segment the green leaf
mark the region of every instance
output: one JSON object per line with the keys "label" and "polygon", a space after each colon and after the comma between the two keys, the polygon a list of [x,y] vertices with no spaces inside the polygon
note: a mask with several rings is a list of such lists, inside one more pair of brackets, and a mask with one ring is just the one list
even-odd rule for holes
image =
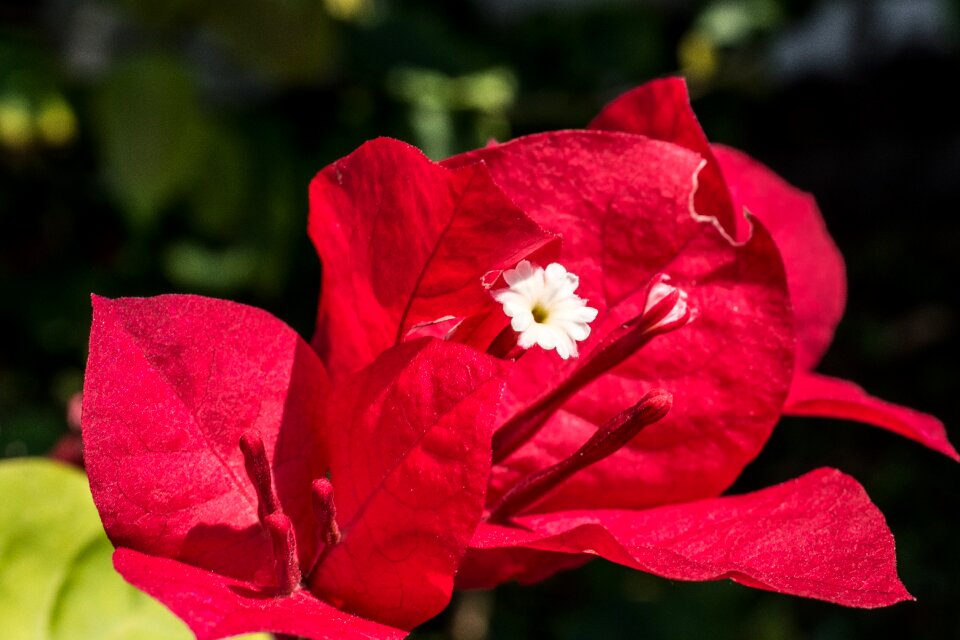
{"label": "green leaf", "polygon": [[250,206],[251,194],[255,180],[250,164],[250,151],[241,135],[232,128],[222,125],[212,127],[208,152],[203,164],[203,170],[198,173],[189,197],[191,209],[189,221],[192,227],[202,233],[204,237],[228,242],[234,240],[238,230],[244,230],[246,226],[244,216]]}
{"label": "green leaf", "polygon": [[96,95],[94,114],[99,128],[99,138],[108,182],[133,228],[144,228],[153,224],[161,210],[188,191],[200,170],[209,142],[209,123],[202,110],[195,86],[183,67],[173,60],[158,56],[135,59],[112,75]]}
{"label": "green leaf", "polygon": [[106,537],[90,495],[85,475],[78,470],[44,459],[24,459],[0,461],[0,567],[0,636],[21,640],[173,640],[193,638],[186,625],[153,599],[130,586],[114,571],[111,560],[113,549]]}
{"label": "green leaf", "polygon": [[[49,637],[58,639],[77,638],[98,638],[106,640],[136,639],[141,640],[163,640],[169,638],[191,638],[192,634],[183,623],[150,597],[127,584],[113,569],[111,559],[113,548],[105,536],[99,535],[91,540],[70,562],[49,616]],[[60,529],[68,529],[61,524]]]}
{"label": "green leaf", "polygon": [[181,242],[170,245],[164,252],[163,265],[165,274],[177,285],[184,288],[226,294],[245,288],[253,279],[256,274],[257,266],[262,260],[255,250],[238,246],[220,250],[212,250],[191,242]]}
{"label": "green leaf", "polygon": [[332,27],[323,3],[316,0],[234,0],[230,2],[202,2],[205,21],[216,33],[229,50],[245,67],[257,72],[266,80],[285,84],[314,83],[328,74],[335,66],[334,61],[337,50],[335,42],[336,32]]}

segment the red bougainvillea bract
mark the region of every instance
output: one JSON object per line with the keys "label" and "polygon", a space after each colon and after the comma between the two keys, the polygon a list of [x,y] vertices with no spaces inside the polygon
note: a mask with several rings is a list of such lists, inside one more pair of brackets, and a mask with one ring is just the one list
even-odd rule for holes
{"label": "red bougainvillea bract", "polygon": [[144,299],[94,300],[94,318],[83,402],[84,444],[92,492],[108,534],[116,547],[114,565],[128,581],[159,599],[188,623],[199,638],[218,638],[256,630],[316,638],[398,638],[442,609],[449,600],[454,573],[480,516],[488,468],[490,431],[501,386],[501,362],[465,347],[426,338],[385,351],[375,363],[331,388],[320,360],[294,331],[263,311],[230,302],[190,296],[175,295]]}
{"label": "red bougainvillea bract", "polygon": [[[709,145],[692,112],[683,81],[670,79],[643,86],[610,104],[588,129],[532,135],[449,159],[441,166],[459,171],[482,166],[511,202],[562,244],[526,256],[539,265],[556,260],[580,277],[577,293],[600,312],[578,359],[565,361],[551,351],[529,349],[512,362],[500,408],[485,513],[456,580],[463,587],[487,587],[511,579],[533,581],[597,555],[672,579],[701,580],[727,577],[747,585],[862,607],[884,606],[910,597],[896,576],[893,540],[882,516],[855,481],[837,470],[821,469],[769,489],[742,496],[718,497],[760,451],[782,413],[857,419],[897,431],[956,458],[937,419],[872,398],[851,383],[811,373],[839,321],[845,295],[842,261],[812,200],[739,152]],[[365,363],[368,335],[391,336],[397,341],[426,331],[494,354],[509,320],[495,303],[439,307],[416,326],[388,309],[422,308],[450,290],[427,293],[417,286],[389,287],[376,261],[405,250],[410,237],[424,243],[406,263],[425,282],[448,270],[441,256],[454,254],[445,231],[423,236],[416,218],[424,209],[396,176],[399,153],[407,153],[406,168],[429,164],[418,153],[390,140],[374,141],[320,173],[311,186],[310,234],[326,267],[315,344],[335,376]],[[650,290],[665,275],[690,307],[685,318],[660,328]],[[357,289],[358,278],[365,295],[358,316],[391,318],[373,331],[352,322],[333,327],[331,310]],[[488,229],[454,219],[448,229],[475,229],[473,241],[483,245]],[[495,274],[486,273],[471,286],[497,289]],[[379,290],[404,293],[400,303],[375,294]],[[351,243],[343,242],[341,229],[352,229]],[[344,340],[341,329],[357,332]],[[389,215],[389,232],[380,232]]]}
{"label": "red bougainvillea bract", "polygon": [[[746,585],[861,607],[885,606],[911,597],[896,575],[893,538],[881,514],[853,478],[826,468],[751,494],[721,496],[760,451],[782,414],[847,418],[880,425],[957,459],[937,419],[872,397],[852,383],[812,372],[839,323],[845,299],[844,265],[812,200],[739,151],[709,145],[694,116],[682,80],[668,79],[642,86],[609,104],[587,130],[535,134],[434,163],[408,144],[376,139],[321,171],[311,184],[309,233],[322,260],[322,290],[312,347],[269,314],[243,305],[193,296],[108,300],[96,297],[83,404],[83,438],[93,495],[116,551],[115,566],[130,582],[160,599],[205,639],[258,630],[312,637],[399,637],[446,606],[452,587],[488,587],[513,579],[529,583],[597,556],[675,580],[731,579]],[[597,311],[589,329],[566,326],[578,342],[579,357],[562,358],[553,349],[518,349],[516,330],[498,301],[520,276],[550,264],[557,291]]]}

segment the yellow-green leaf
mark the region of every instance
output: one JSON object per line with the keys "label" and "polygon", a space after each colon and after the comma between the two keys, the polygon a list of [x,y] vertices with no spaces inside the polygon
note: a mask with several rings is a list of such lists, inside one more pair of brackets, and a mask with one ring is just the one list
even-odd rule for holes
{"label": "yellow-green leaf", "polygon": [[153,599],[129,585],[114,571],[111,560],[113,549],[104,532],[90,494],[85,475],[79,470],[45,459],[17,459],[0,462],[0,583],[0,636],[20,640],[173,640],[193,638],[186,625]]}

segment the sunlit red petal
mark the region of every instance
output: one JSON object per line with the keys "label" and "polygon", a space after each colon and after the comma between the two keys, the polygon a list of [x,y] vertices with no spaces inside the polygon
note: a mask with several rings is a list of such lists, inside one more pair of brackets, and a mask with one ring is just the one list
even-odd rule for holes
{"label": "sunlit red petal", "polygon": [[302,560],[312,555],[314,534],[308,492],[303,489],[326,469],[319,441],[318,403],[327,380],[316,354],[293,330],[263,311],[230,302],[194,296],[172,295],[153,298],[108,300],[94,297],[94,314],[83,400],[83,431],[86,463],[93,494],[107,532],[115,545],[178,560],[233,577],[270,585],[275,576],[270,541],[258,523],[255,489],[245,473],[239,442],[243,432],[254,429],[263,438],[269,458],[283,461],[273,468],[278,496],[304,542],[300,550]]}
{"label": "sunlit red petal", "polygon": [[490,466],[490,436],[502,385],[503,363],[465,346],[423,338],[386,351],[374,364],[350,379],[332,395],[328,411],[331,423],[338,425],[331,442],[331,476],[342,539],[324,558],[310,585],[316,592],[350,611],[407,629],[437,614],[448,603],[457,566],[481,516]]}
{"label": "sunlit red petal", "polygon": [[311,183],[309,232],[323,263],[322,293],[314,344],[334,376],[339,377],[369,364],[379,353],[402,340],[412,328],[446,317],[462,318],[493,306],[484,284],[491,284],[499,271],[556,242],[499,191],[480,164],[451,171],[427,159],[419,150],[396,140],[378,138],[321,171]]}
{"label": "sunlit red petal", "polygon": [[470,546],[483,550],[519,546],[540,550],[598,555],[621,564],[675,580],[712,580],[728,578],[748,586],[824,600],[853,607],[872,608],[912,599],[897,577],[894,541],[882,515],[855,480],[833,469],[820,469],[788,482],[753,493],[638,511],[616,510],[571,511],[517,518],[513,527],[481,525]]}
{"label": "sunlit red petal", "polygon": [[682,78],[672,77],[652,81],[625,93],[608,104],[590,124],[588,128],[637,134],[673,143],[698,153],[706,163],[698,178],[699,188],[694,198],[698,214],[715,217],[732,237],[741,240],[749,237],[749,225],[740,207],[734,207],[723,176],[711,150],[709,143],[692,109],[686,83]]}
{"label": "sunlit red petal", "polygon": [[[711,496],[723,491],[762,447],[777,420],[790,381],[793,358],[792,318],[780,256],[766,231],[758,223],[751,241],[742,247],[731,245],[714,226],[691,217],[690,200],[700,157],[678,146],[634,135],[603,132],[560,132],[526,137],[450,160],[453,165],[483,159],[498,185],[540,225],[563,236],[562,264],[581,278],[579,290],[601,312],[581,350],[581,361],[607,333],[643,310],[646,285],[655,274],[667,272],[699,314],[696,320],[678,331],[658,337],[622,365],[578,394],[536,438],[497,468],[493,483],[494,498],[516,480],[572,454],[600,425],[656,386],[675,394],[674,408],[666,419],[641,433],[629,447],[570,479],[536,509],[648,506]],[[535,349],[524,354],[511,371],[501,419],[508,417],[558,379],[563,365],[554,354]]]}
{"label": "sunlit red petal", "polygon": [[748,210],[763,222],[770,232],[782,255],[795,314],[797,341],[797,370],[813,369],[831,342],[837,325],[843,313],[846,297],[846,282],[843,258],[830,235],[813,197],[791,186],[765,166],[739,151],[715,145],[713,150],[726,178],[736,207]]}

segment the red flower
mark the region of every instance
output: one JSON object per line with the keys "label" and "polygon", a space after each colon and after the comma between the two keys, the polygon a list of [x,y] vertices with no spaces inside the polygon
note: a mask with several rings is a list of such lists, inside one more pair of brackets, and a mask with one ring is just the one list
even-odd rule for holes
{"label": "red flower", "polygon": [[307,637],[400,638],[413,626],[437,613],[449,600],[454,573],[482,512],[484,484],[489,472],[489,439],[504,366],[492,358],[463,346],[427,338],[386,350],[369,367],[342,379],[332,391],[320,359],[295,332],[263,311],[233,303],[191,296],[164,296],[148,299],[94,300],[94,318],[83,398],[83,436],[91,489],[108,534],[116,546],[114,565],[127,580],[160,600],[187,622],[199,638],[214,638],[261,630]]}
{"label": "red flower", "polygon": [[[495,434],[485,514],[456,580],[461,587],[490,586],[509,579],[533,581],[596,555],[673,579],[701,580],[728,577],[743,584],[861,607],[884,606],[910,597],[897,578],[892,537],[881,515],[854,480],[828,468],[750,495],[717,498],[764,445],[782,411],[825,411],[824,401],[804,402],[797,390],[811,390],[809,368],[826,346],[843,302],[842,274],[829,261],[840,261],[817,217],[812,231],[791,231],[790,220],[752,220],[736,215],[734,205],[782,210],[778,197],[798,206],[796,192],[731,151],[717,152],[727,160],[720,169],[684,98],[676,101],[676,82],[642,88],[606,110],[596,125],[643,128],[647,136],[609,131],[564,131],[530,136],[449,159],[440,168],[399,142],[376,140],[321,172],[311,186],[310,234],[324,263],[323,288],[315,345],[336,379],[367,364],[379,351],[426,332],[497,355],[516,356],[519,345],[540,344],[521,353],[511,368]],[[936,419],[896,408],[897,429],[952,453]],[[830,415],[858,415],[851,407],[870,405],[874,422],[882,405],[834,387]],[[483,213],[466,206],[475,180],[505,193]],[[829,248],[825,274],[804,263],[803,244]],[[549,332],[523,336],[531,322],[547,325],[556,308],[568,315]],[[436,184],[446,169],[475,178],[454,180],[459,189]],[[561,238],[562,248],[538,235],[536,225]],[[338,313],[349,300],[354,306],[346,318]],[[820,310],[814,292],[832,303]],[[816,213],[803,198],[807,219]]]}

